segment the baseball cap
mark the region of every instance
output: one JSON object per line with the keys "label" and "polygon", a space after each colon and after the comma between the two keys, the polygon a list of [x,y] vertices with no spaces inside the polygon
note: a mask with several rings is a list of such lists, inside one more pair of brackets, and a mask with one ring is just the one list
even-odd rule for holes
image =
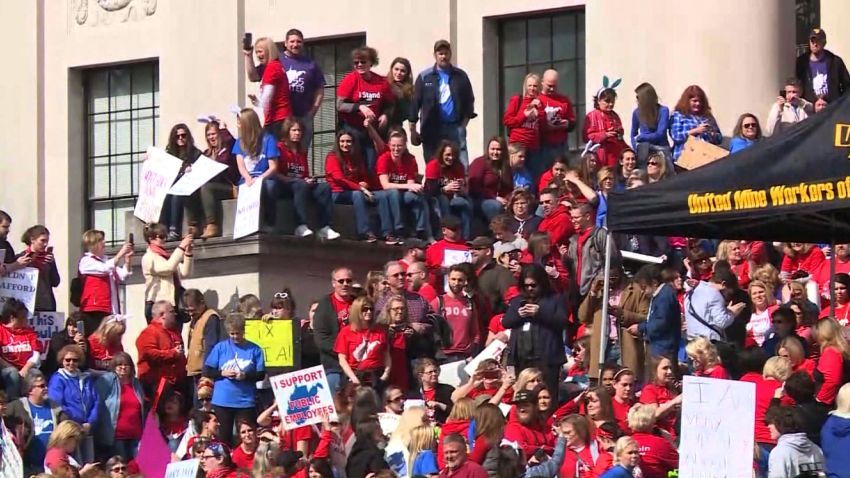
{"label": "baseball cap", "polygon": [[442,49],[447,49],[451,52],[451,46],[450,44],[447,40],[441,39],[437,41],[436,41],[434,45],[434,52],[436,52]]}
{"label": "baseball cap", "polygon": [[826,41],[826,34],[824,30],[820,28],[813,28],[810,33],[809,38],[812,39],[816,39],[821,41],[824,42]]}
{"label": "baseball cap", "polygon": [[441,223],[441,227],[446,228],[452,230],[456,230],[460,228],[461,222],[459,218],[455,216],[451,215],[447,215],[442,219]]}
{"label": "baseball cap", "polygon": [[514,393],[512,404],[527,403],[536,403],[536,398],[532,392],[525,390],[521,390]]}
{"label": "baseball cap", "polygon": [[284,450],[279,453],[276,460],[276,465],[288,470],[292,469],[299,461],[303,457],[303,453],[300,451]]}
{"label": "baseball cap", "polygon": [[470,241],[466,244],[472,249],[491,249],[493,246],[493,241],[491,238],[484,236],[479,236]]}
{"label": "baseball cap", "polygon": [[514,251],[520,251],[521,249],[515,241],[509,242],[500,242],[495,244],[494,249],[494,257],[498,258],[507,253]]}

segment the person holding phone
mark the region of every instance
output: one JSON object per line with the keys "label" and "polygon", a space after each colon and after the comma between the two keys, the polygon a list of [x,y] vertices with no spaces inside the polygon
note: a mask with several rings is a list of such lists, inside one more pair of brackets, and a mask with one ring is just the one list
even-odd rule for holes
{"label": "person holding phone", "polygon": [[27,229],[24,233],[21,240],[28,247],[17,256],[30,258],[29,266],[39,270],[35,298],[34,312],[45,311],[49,312],[56,311],[56,300],[52,289],[59,286],[61,280],[53,252],[53,247],[49,246],[50,232],[44,225],[36,225]]}
{"label": "person holding phone", "polygon": [[780,90],[775,102],[771,105],[765,125],[765,135],[771,136],[775,133],[779,133],[804,120],[814,113],[814,105],[802,97],[802,84],[797,78],[789,77],[785,82],[784,88]]}
{"label": "person holding phone", "polygon": [[547,119],[543,103],[538,97],[540,93],[540,79],[537,74],[528,73],[523,82],[523,90],[521,94],[513,95],[510,100],[503,116],[503,124],[509,131],[508,142],[521,144],[525,148],[528,168],[535,181],[551,164],[545,164],[541,156],[540,141],[541,122]]}
{"label": "person holding phone", "polygon": [[514,391],[512,387],[516,380],[514,376],[501,367],[498,361],[493,359],[483,359],[478,365],[475,372],[469,381],[459,386],[452,394],[452,400],[456,402],[459,398],[468,397],[474,399],[481,395],[490,396],[488,403],[496,405],[500,403],[511,404],[513,399]]}
{"label": "person holding phone", "polygon": [[103,319],[107,316],[121,313],[119,300],[118,285],[124,282],[131,273],[131,263],[133,255],[133,247],[128,241],[119,250],[115,257],[110,259],[105,253],[105,235],[103,231],[91,229],[85,232],[82,237],[82,242],[85,252],[78,265],[78,273],[82,283],[82,292],[80,298],[80,310],[83,316],[85,337],[89,336],[98,329]]}
{"label": "person holding phone", "polygon": [[684,149],[685,144],[689,137],[693,137],[717,145],[721,144],[723,137],[716,121],[704,90],[697,85],[691,85],[684,90],[674,109],[672,117],[670,135],[674,142],[673,157],[674,162],[678,160]]}

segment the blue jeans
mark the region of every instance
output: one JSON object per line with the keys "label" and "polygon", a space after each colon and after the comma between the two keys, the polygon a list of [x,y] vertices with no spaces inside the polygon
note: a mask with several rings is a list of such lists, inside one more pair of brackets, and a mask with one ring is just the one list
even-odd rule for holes
{"label": "blue jeans", "polygon": [[273,175],[264,179],[262,186],[263,189],[261,197],[261,208],[264,220],[266,226],[272,227],[276,224],[277,208],[277,200],[280,196],[280,183]]}
{"label": "blue jeans", "polygon": [[757,467],[756,476],[759,478],[763,478],[767,476],[770,452],[776,446],[772,444],[760,443],[756,443],[756,445],[759,449],[760,455],[759,459],[757,463]]}
{"label": "blue jeans", "polygon": [[166,196],[160,216],[160,222],[170,230],[174,230],[180,233],[182,229],[183,216],[184,212],[184,204],[186,197],[182,196],[175,196],[170,194]]}
{"label": "blue jeans", "polygon": [[330,226],[333,212],[333,201],[330,188],[327,183],[322,183],[308,184],[304,179],[296,179],[291,181],[280,181],[279,185],[282,196],[291,196],[293,200],[295,215],[298,225],[307,225],[308,221],[307,200],[311,195],[319,210],[319,223],[320,227]]}
{"label": "blue jeans", "polygon": [[466,171],[469,165],[467,145],[467,137],[466,127],[458,123],[442,123],[440,126],[440,134],[436,141],[423,142],[423,150],[426,163],[432,160],[435,156],[437,148],[441,140],[448,140],[452,141],[458,145],[460,156],[460,160]]}
{"label": "blue jeans", "polygon": [[410,191],[403,191],[396,189],[384,190],[386,203],[392,218],[393,229],[397,234],[403,232],[405,228],[402,212],[402,203],[413,212],[415,220],[417,233],[424,233],[430,235],[429,216],[429,211],[426,200],[424,195],[414,193]]}
{"label": "blue jeans", "polygon": [[[368,201],[364,193],[360,191],[349,191],[336,192],[332,193],[334,203],[341,204],[349,204],[353,205],[354,211],[354,217],[358,236],[363,237],[367,236],[372,230],[369,218],[368,209]],[[382,193],[382,191],[375,192],[376,199],[380,204],[380,199],[376,193]],[[384,217],[381,218],[382,226],[384,223]]]}
{"label": "blue jeans", "polygon": [[488,223],[497,215],[504,213],[504,207],[501,202],[495,199],[490,199],[474,198],[476,209],[487,219]]}
{"label": "blue jeans", "polygon": [[329,370],[331,371],[326,371],[326,377],[332,397],[337,391],[339,391],[344,382],[343,381],[343,375],[341,371]]}
{"label": "blue jeans", "polygon": [[471,201],[467,197],[456,195],[451,198],[443,194],[436,197],[441,217],[444,217],[453,214],[461,219],[463,237],[468,240],[471,234],[471,228],[473,212],[473,207]]}
{"label": "blue jeans", "polygon": [[367,170],[371,173],[375,173],[376,161],[377,156],[374,144],[366,131],[361,128],[356,128],[345,123],[342,128],[347,132],[351,134],[353,138],[357,143],[363,156],[366,160]]}
{"label": "blue jeans", "polygon": [[545,171],[551,167],[551,162],[547,163],[544,156],[546,154],[540,149],[535,150],[526,150],[526,167],[536,184],[539,181],[540,177]]}

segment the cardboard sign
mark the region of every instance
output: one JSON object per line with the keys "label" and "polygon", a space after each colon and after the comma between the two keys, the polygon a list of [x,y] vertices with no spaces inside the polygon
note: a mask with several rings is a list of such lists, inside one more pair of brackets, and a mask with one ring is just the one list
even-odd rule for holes
{"label": "cardboard sign", "polygon": [[249,188],[246,184],[239,185],[233,235],[234,240],[250,235],[259,231],[262,187],[262,181],[257,180]]}
{"label": "cardboard sign", "polygon": [[679,450],[680,461],[679,476],[693,478],[733,477],[752,476],[755,414],[755,383],[688,376],[684,376],[683,390],[681,440]]}
{"label": "cardboard sign", "polygon": [[65,313],[61,312],[38,312],[30,316],[28,325],[36,331],[42,352],[48,350],[50,341],[53,336],[64,329],[65,319]]}
{"label": "cardboard sign", "polygon": [[147,224],[158,222],[165,197],[178,175],[182,166],[182,161],[160,149],[152,146],[147,149],[147,159],[142,163],[139,184],[139,193],[133,215]]}
{"label": "cardboard sign", "polygon": [[200,459],[196,458],[190,460],[186,460],[170,463],[167,466],[165,478],[196,478],[200,465]]}
{"label": "cardboard sign", "polygon": [[[503,352],[507,347],[507,343],[497,339],[492,341],[489,345],[464,367],[465,373],[470,376],[474,375],[479,363],[484,360],[489,359],[500,361]],[[503,332],[510,338],[510,329]]]}
{"label": "cardboard sign", "polygon": [[0,307],[9,298],[14,298],[22,302],[30,313],[33,314],[35,303],[35,298],[38,280],[39,270],[33,267],[28,267],[17,271],[9,272],[7,275],[0,278]]}
{"label": "cardboard sign", "polygon": [[288,430],[323,422],[323,416],[328,415],[330,422],[337,419],[335,407],[327,380],[324,367],[321,365],[272,377],[270,381],[278,407],[284,429]]}
{"label": "cardboard sign", "polygon": [[676,166],[686,170],[692,170],[710,163],[729,155],[729,151],[706,141],[703,141],[692,136],[689,136],[677,161]]}
{"label": "cardboard sign", "polygon": [[263,348],[266,367],[294,367],[293,336],[293,320],[272,320],[266,322],[261,320],[247,320],[245,326],[245,338]]}
{"label": "cardboard sign", "polygon": [[388,413],[378,413],[378,418],[382,431],[385,436],[388,436],[394,432],[399,425],[401,416],[396,414]]}
{"label": "cardboard sign", "polygon": [[202,186],[226,169],[228,165],[220,163],[202,155],[191,165],[191,170],[187,172],[175,183],[171,187],[168,193],[177,196],[188,196],[192,194]]}

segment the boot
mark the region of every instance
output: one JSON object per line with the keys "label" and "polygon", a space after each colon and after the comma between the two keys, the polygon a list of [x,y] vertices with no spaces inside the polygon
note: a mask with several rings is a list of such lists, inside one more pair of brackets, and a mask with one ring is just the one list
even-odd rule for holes
{"label": "boot", "polygon": [[192,235],[193,237],[197,236],[198,229],[197,224],[198,223],[192,223],[188,225],[187,230],[187,234]]}
{"label": "boot", "polygon": [[216,224],[212,223],[207,223],[201,236],[202,239],[206,239],[214,237],[219,237],[221,234],[220,228]]}

